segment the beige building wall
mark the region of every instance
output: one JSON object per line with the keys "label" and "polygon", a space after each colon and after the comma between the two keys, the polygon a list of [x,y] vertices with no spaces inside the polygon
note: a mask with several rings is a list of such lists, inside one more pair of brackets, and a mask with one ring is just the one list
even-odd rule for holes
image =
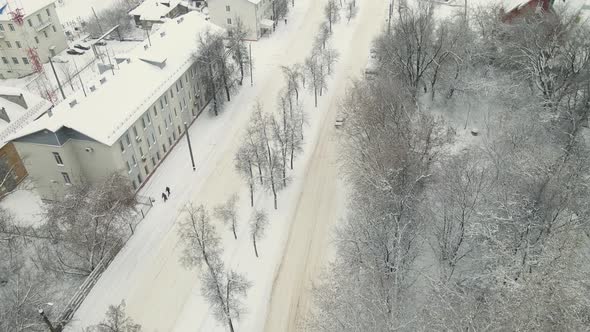
{"label": "beige building wall", "polygon": [[58,17],[54,4],[51,4],[39,10],[31,13],[25,13],[23,26],[19,26],[14,22],[10,20],[0,20],[0,78],[12,78],[25,76],[33,72],[33,66],[27,52],[27,48],[34,48],[37,50],[41,63],[47,63],[49,57],[59,53],[68,47],[63,29]]}
{"label": "beige building wall", "polygon": [[208,0],[209,15],[213,23],[228,30],[235,25],[237,18],[241,19],[249,33],[247,38],[253,40],[260,39],[261,31],[260,21],[264,19],[272,19],[272,0],[261,0],[257,5],[247,0]]}

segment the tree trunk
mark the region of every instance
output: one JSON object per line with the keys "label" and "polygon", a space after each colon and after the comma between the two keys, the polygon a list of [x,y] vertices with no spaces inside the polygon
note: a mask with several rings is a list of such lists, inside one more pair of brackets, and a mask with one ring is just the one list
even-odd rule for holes
{"label": "tree trunk", "polygon": [[211,84],[213,92],[212,91],[213,96],[213,100],[214,104],[213,103],[214,108],[214,112],[215,116],[218,116],[217,102],[216,95],[215,83],[213,73],[212,66],[213,65],[209,64],[209,69]]}
{"label": "tree trunk", "polygon": [[314,94],[315,106],[317,109],[318,103],[317,88],[314,88]]}
{"label": "tree trunk", "polygon": [[236,228],[235,224],[235,220],[232,220],[232,228],[233,234],[235,239],[237,240]]}
{"label": "tree trunk", "polygon": [[259,257],[257,249],[256,241],[256,237],[257,236],[253,235],[253,243],[255,254],[257,258]]}
{"label": "tree trunk", "polygon": [[253,178],[252,181],[250,183],[250,193],[251,207],[255,206],[254,205],[254,202],[253,197],[254,191]]}

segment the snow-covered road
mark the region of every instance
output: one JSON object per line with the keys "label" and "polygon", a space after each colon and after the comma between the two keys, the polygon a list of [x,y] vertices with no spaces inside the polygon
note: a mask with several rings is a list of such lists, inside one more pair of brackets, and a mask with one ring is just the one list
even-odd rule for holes
{"label": "snow-covered road", "polygon": [[[266,325],[268,331],[284,331],[289,326],[293,328],[296,314],[306,307],[308,282],[317,270],[328,242],[328,225],[337,219],[343,199],[338,189],[337,172],[334,164],[335,146],[333,123],[339,98],[343,94],[349,77],[360,74],[366,62],[370,41],[382,25],[387,0],[356,0],[361,9],[358,17],[349,24],[343,22],[337,25],[333,45],[341,55],[328,94],[321,98],[319,108],[310,107],[311,97],[305,92],[307,109],[311,115],[304,155],[297,161],[291,185],[279,195],[279,211],[273,211],[270,194],[258,191],[255,205],[270,212],[271,225],[267,237],[259,243],[260,259],[254,257],[246,223],[251,210],[248,203],[246,186],[234,170],[234,155],[241,142],[253,106],[259,101],[267,112],[273,110],[278,92],[283,88],[280,66],[301,62],[310,54],[315,34],[323,18],[324,0],[297,0],[290,14],[288,25],[281,24],[270,38],[252,44],[255,64],[253,88],[246,83],[218,117],[204,113],[189,130],[197,164],[197,172],[192,171],[184,138],[160,166],[141,194],[158,198],[166,185],[172,189],[171,199],[166,203],[158,201],[130,240],[103,275],[77,312],[67,330],[79,331],[84,327],[99,322],[108,306],[124,299],[127,304],[127,313],[147,331],[224,331],[225,327],[214,320],[200,294],[198,272],[186,269],[178,262],[182,250],[175,227],[182,216],[182,208],[189,202],[204,204],[209,208],[224,201],[236,191],[241,195],[240,207],[241,223],[237,241],[220,226],[225,251],[223,258],[227,265],[245,274],[254,283],[247,300],[248,311],[236,328],[241,331],[262,331]],[[266,323],[267,312],[272,314]]]}
{"label": "snow-covered road", "polygon": [[311,299],[310,294],[312,283],[318,276],[324,264],[331,238],[330,229],[338,219],[344,217],[345,189],[337,168],[337,152],[338,130],[334,126],[334,120],[338,112],[340,102],[351,79],[357,77],[363,70],[367,63],[367,58],[372,40],[383,26],[387,9],[388,1],[379,0],[369,1],[358,1],[360,10],[356,18],[348,24],[342,23],[336,26],[333,38],[333,46],[340,54],[340,59],[335,68],[335,76],[331,81],[330,92],[322,102],[328,113],[322,118],[319,138],[314,148],[310,163],[306,169],[303,187],[297,203],[296,213],[291,223],[288,242],[278,273],[274,282],[265,331],[269,332],[280,331],[293,331],[300,330],[300,320],[309,308]]}

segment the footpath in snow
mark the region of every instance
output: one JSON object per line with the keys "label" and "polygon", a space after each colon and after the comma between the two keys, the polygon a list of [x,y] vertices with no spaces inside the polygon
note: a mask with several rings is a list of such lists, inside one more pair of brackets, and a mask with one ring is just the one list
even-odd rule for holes
{"label": "footpath in snow", "polygon": [[[341,55],[327,93],[321,98],[318,109],[313,107],[313,97],[306,92],[303,101],[311,121],[306,131],[305,152],[296,162],[291,185],[279,194],[279,210],[272,209],[272,195],[259,191],[255,198],[255,206],[269,212],[270,223],[267,235],[259,244],[260,259],[255,258],[247,225],[252,210],[249,205],[247,188],[234,169],[234,156],[240,144],[253,107],[259,101],[267,113],[275,110],[278,92],[284,87],[280,66],[303,62],[310,53],[315,35],[323,18],[324,0],[297,0],[290,13],[288,25],[281,24],[271,37],[252,44],[254,60],[254,87],[246,83],[225,107],[219,118],[205,113],[189,129],[198,169],[193,173],[185,140],[179,143],[139,194],[158,198],[166,185],[172,189],[171,199],[165,203],[159,200],[133,236],[98,282],[76,314],[68,330],[75,331],[100,321],[108,306],[126,300],[128,314],[147,331],[224,331],[226,327],[217,323],[201,295],[197,270],[187,270],[178,262],[182,250],[175,225],[182,219],[182,209],[187,203],[204,204],[210,211],[234,193],[240,194],[238,240],[219,223],[215,224],[223,242],[225,264],[245,275],[253,284],[246,301],[248,312],[237,324],[237,329],[243,331],[262,331],[267,323],[266,318],[270,306],[284,309],[297,299],[306,277],[302,274],[293,276],[299,287],[282,301],[271,300],[275,278],[281,283],[275,289],[289,289],[290,279],[280,281],[286,270],[297,274],[303,255],[320,257],[319,253],[304,249],[297,257],[298,248],[290,249],[289,243],[304,241],[317,243],[312,250],[323,250],[328,240],[326,229],[311,239],[316,222],[336,219],[340,209],[336,183],[337,171],[332,159],[323,158],[324,153],[334,154],[333,123],[338,103],[350,76],[358,75],[366,62],[370,41],[381,26],[382,9],[386,0],[358,1],[361,10],[359,16],[348,24],[343,22],[336,26],[332,44]],[[295,258],[283,261],[284,250],[289,254]],[[331,199],[329,206],[319,206],[327,197]],[[324,208],[326,213],[307,218]],[[285,311],[278,316],[271,311],[272,315],[282,321]]]}

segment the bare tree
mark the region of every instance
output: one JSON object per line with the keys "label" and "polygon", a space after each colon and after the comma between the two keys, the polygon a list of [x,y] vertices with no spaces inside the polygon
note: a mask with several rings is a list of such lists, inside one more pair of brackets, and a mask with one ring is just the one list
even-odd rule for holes
{"label": "bare tree", "polygon": [[198,206],[188,205],[185,209],[186,217],[180,224],[178,232],[184,247],[183,254],[180,261],[187,267],[196,267],[200,269],[204,263],[208,269],[216,269],[217,265],[221,264],[220,257],[222,250],[220,246],[220,239],[214,227],[211,223],[209,214],[203,205]]}
{"label": "bare tree", "polygon": [[284,78],[287,83],[287,91],[290,93],[294,93],[296,102],[300,101],[299,100],[300,82],[302,76],[301,69],[296,64],[291,66],[282,66],[281,69],[282,69]]}
{"label": "bare tree", "polygon": [[273,3],[274,7],[275,15],[275,20],[282,19],[286,19],[287,16],[289,11],[288,0],[278,0]]}
{"label": "bare tree", "polygon": [[310,57],[306,58],[305,63],[305,75],[309,81],[309,88],[314,94],[314,104],[317,109],[318,103],[318,94],[321,96],[323,89],[327,88],[326,73],[323,68],[322,61],[320,54],[315,51]]}
{"label": "bare tree", "polygon": [[254,155],[248,148],[247,144],[242,144],[238,150],[235,157],[235,167],[238,172],[241,176],[247,183],[249,188],[250,196],[250,201],[252,208],[254,205],[254,192],[256,184],[255,175],[254,177],[253,168],[255,164]]}
{"label": "bare tree", "polygon": [[90,274],[99,262],[115,248],[119,247],[128,234],[127,222],[132,216],[136,203],[135,196],[128,179],[116,173],[95,185],[82,184],[72,186],[63,201],[53,201],[48,204],[47,216],[47,224],[38,229],[44,238],[51,239],[38,248],[37,254],[42,263],[46,268],[54,271],[68,274],[84,276]]}
{"label": "bare tree", "polygon": [[82,23],[83,30],[95,38],[100,36],[108,30],[118,25],[120,25],[118,29],[122,36],[130,35],[136,27],[132,19],[129,15],[129,11],[133,9],[133,4],[126,1],[117,1],[108,7],[98,12],[97,13],[96,17],[92,16],[87,17]]}
{"label": "bare tree", "polygon": [[335,49],[331,48],[325,48],[320,52],[323,66],[327,69],[327,75],[331,75],[332,69],[334,65],[337,61],[339,57],[339,54]]}
{"label": "bare tree", "polygon": [[214,212],[215,217],[221,220],[224,224],[229,226],[233,233],[235,239],[237,239],[236,228],[237,230],[237,203],[239,199],[239,195],[235,194],[231,195],[225,203],[215,207]]}
{"label": "bare tree", "polygon": [[349,0],[346,4],[346,14],[347,22],[349,23],[358,13],[358,7],[356,7],[356,5],[355,0]]}
{"label": "bare tree", "polygon": [[257,247],[257,241],[264,237],[265,232],[268,225],[268,219],[267,215],[264,210],[254,210],[250,220],[250,233],[252,237],[254,250],[256,257],[259,257]]}
{"label": "bare tree", "polygon": [[97,325],[87,328],[88,332],[140,332],[142,329],[140,324],[135,324],[133,320],[129,317],[127,315],[125,311],[126,307],[124,299],[118,306],[110,305],[106,313],[103,321]]}
{"label": "bare tree", "polygon": [[326,22],[322,22],[319,29],[318,34],[315,39],[314,42],[314,49],[322,49],[326,47],[328,41],[332,35],[332,30],[331,32],[330,28]]}
{"label": "bare tree", "polygon": [[231,50],[234,61],[238,64],[240,72],[240,76],[239,85],[243,84],[244,75],[245,71],[252,70],[249,66],[250,61],[249,57],[249,53],[247,48],[245,44],[245,40],[248,34],[248,29],[244,25],[241,19],[237,16],[235,24],[229,30],[228,46]]}
{"label": "bare tree", "polygon": [[337,23],[340,19],[340,8],[339,3],[335,0],[329,0],[324,8],[324,14],[326,19],[329,23],[329,31],[332,32],[332,25]]}
{"label": "bare tree", "polygon": [[69,83],[70,86],[73,92],[75,89],[73,83],[73,79],[76,73],[74,68],[71,63],[69,61],[65,62],[61,62],[57,64],[59,65],[57,66],[62,73],[67,83]]}

